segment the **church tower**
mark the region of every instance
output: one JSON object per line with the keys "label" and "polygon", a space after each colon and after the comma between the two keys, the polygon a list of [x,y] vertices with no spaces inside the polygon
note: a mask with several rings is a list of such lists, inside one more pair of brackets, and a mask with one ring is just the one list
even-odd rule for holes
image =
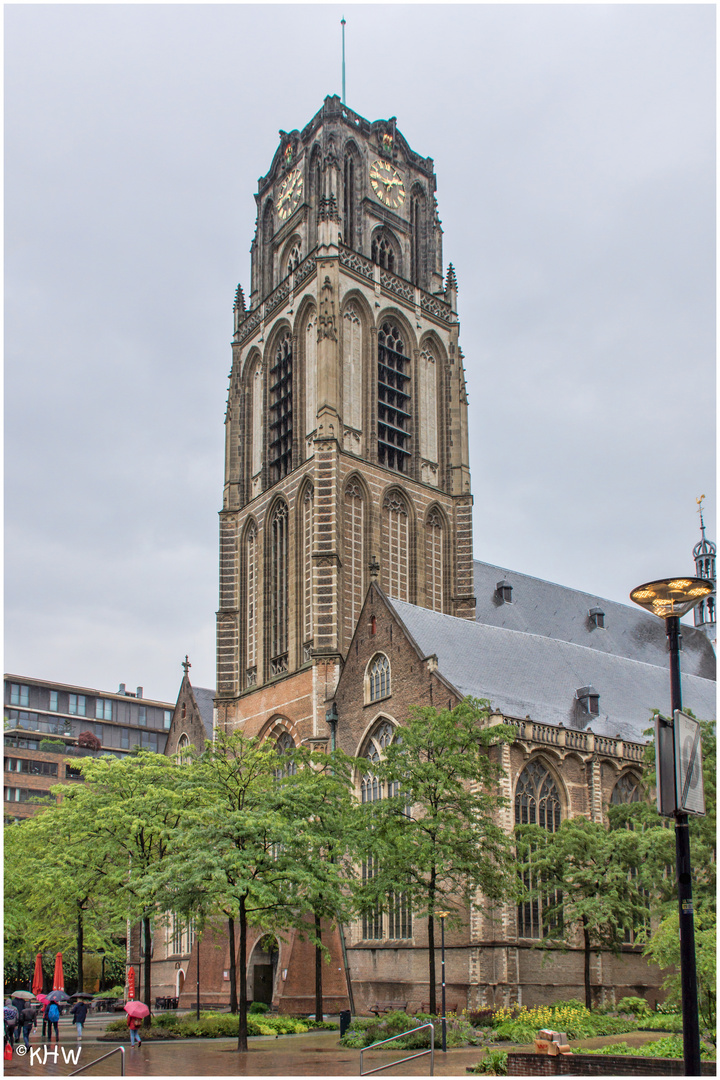
{"label": "church tower", "polygon": [[[716,544],[706,539],[702,507],[704,495],[697,499],[701,530],[701,539],[695,546],[693,550],[696,576],[710,581],[715,591],[716,588]],[[697,628],[703,631],[715,646],[716,640],[715,592],[694,607],[694,623]]]}
{"label": "church tower", "polygon": [[457,285],[452,265],[444,273],[433,161],[412,151],[393,119],[369,123],[331,95],[303,131],[283,132],[269,172],[259,180],[249,300],[238,285],[234,307],[233,355],[226,415],[225,480],[220,525],[220,601],[217,630],[217,725],[228,731],[240,725],[250,734],[289,736],[295,741],[327,739],[324,705],[331,698],[371,579],[376,578],[388,596],[464,618],[474,618],[471,507],[466,390],[456,311]]}

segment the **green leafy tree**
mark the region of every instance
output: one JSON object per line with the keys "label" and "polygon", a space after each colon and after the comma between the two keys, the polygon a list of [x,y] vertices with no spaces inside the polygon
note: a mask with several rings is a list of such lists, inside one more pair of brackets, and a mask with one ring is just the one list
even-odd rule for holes
{"label": "green leafy tree", "polygon": [[[716,1019],[716,974],[717,962],[716,913],[708,904],[695,910],[695,936],[698,1006],[702,1021],[714,1038]],[[680,1007],[682,999],[681,987],[679,913],[675,910],[666,916],[652,935],[644,950],[644,954],[664,969],[670,969],[662,985],[668,994],[667,1001]]]}
{"label": "green leafy tree", "polygon": [[553,833],[535,825],[517,826],[516,831],[519,868],[524,880],[532,882],[522,898],[532,900],[541,899],[547,932],[542,940],[543,945],[558,944],[564,930],[573,924],[578,925],[583,935],[585,1003],[588,1010],[592,1007],[590,964],[592,952],[603,947],[619,953],[627,930],[644,923],[648,914],[643,893],[638,889],[637,874],[640,859],[637,833],[627,829],[611,829],[581,816],[562,821],[559,829]]}
{"label": "green leafy tree", "polygon": [[360,898],[367,908],[385,904],[389,895],[406,895],[415,915],[428,918],[430,1010],[436,1012],[435,967],[435,917],[438,910],[447,910],[449,925],[460,925],[463,909],[481,892],[488,904],[502,900],[516,888],[509,837],[497,823],[497,810],[506,803],[497,786],[504,771],[491,758],[492,746],[513,740],[516,731],[508,725],[489,725],[490,707],[486,701],[467,698],[452,710],[415,706],[385,751],[385,758],[371,767],[391,797],[363,805],[366,826],[363,858],[372,860],[373,872],[365,877]]}
{"label": "green leafy tree", "polygon": [[322,970],[323,955],[330,957],[322,941],[322,923],[325,919],[332,924],[348,921],[352,912],[352,885],[355,879],[354,854],[357,849],[358,821],[357,805],[352,795],[352,772],[354,760],[336,750],[329,754],[312,752],[301,747],[290,754],[281,756],[278,780],[279,809],[285,820],[285,836],[284,853],[288,860],[293,892],[300,906],[312,914],[313,926],[310,936],[315,945],[315,994],[316,1020],[323,1021],[323,989]]}

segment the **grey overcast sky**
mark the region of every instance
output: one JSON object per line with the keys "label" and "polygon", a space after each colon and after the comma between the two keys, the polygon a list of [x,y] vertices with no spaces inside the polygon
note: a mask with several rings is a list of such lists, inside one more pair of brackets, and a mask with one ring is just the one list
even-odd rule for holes
{"label": "grey overcast sky", "polygon": [[5,6],[6,319],[5,323],[6,671],[112,690],[122,681],[158,699],[175,700],[187,651],[195,684],[214,687],[214,614],[217,603],[217,512],[221,505],[225,403],[235,287],[248,288],[257,178],[268,171],[281,129],[302,128],[341,84],[340,17],[347,17],[347,105],[371,121],[393,117],[415,151],[435,158],[445,263],[455,264],[470,403],[476,558],[626,602],[630,588],[648,579],[692,571],[691,550],[699,535],[695,496],[707,494],[706,524],[715,538],[715,5],[56,5]]}

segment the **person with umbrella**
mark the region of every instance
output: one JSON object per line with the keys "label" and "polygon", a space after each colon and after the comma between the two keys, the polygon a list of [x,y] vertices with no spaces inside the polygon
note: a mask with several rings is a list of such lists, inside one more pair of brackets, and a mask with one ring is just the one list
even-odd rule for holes
{"label": "person with umbrella", "polygon": [[[19,1020],[22,1025],[22,1036],[26,1049],[30,1049],[29,1036],[32,1028],[37,1026],[37,1009],[32,1005],[30,1001],[25,1001],[25,1006],[20,1015]],[[18,1026],[18,1034],[20,1029]]]}
{"label": "person with umbrella", "polygon": [[5,1039],[6,1044],[9,1043],[13,1048],[15,1040],[15,1028],[18,1022],[18,1010],[13,1006],[10,998],[5,1000],[4,1013]]}
{"label": "person with umbrella", "polygon": [[52,1028],[54,1025],[56,1040],[59,1041],[58,1023],[60,1016],[60,1003],[69,1001],[68,995],[61,990],[53,990],[47,997],[46,1017],[48,1024],[48,1037],[52,1038]]}
{"label": "person with umbrella", "polygon": [[123,1008],[128,1013],[127,1021],[127,1025],[130,1031],[130,1041],[131,1047],[135,1045],[141,1045],[141,1038],[139,1034],[143,1018],[149,1015],[150,1009],[141,1001],[131,1000]]}

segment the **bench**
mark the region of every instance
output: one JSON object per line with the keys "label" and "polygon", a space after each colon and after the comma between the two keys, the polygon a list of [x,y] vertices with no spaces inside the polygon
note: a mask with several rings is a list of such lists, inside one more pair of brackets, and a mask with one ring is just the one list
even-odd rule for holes
{"label": "bench", "polygon": [[[422,1013],[428,1015],[430,1014],[430,1002],[423,1002],[415,1008],[415,1013]],[[452,1013],[456,1014],[459,1010],[460,1006],[458,1002],[450,1003],[446,1002],[446,1015]],[[440,1001],[436,1004],[441,1008],[442,1008]],[[441,1015],[441,1013],[437,1013],[436,1015]]]}
{"label": "bench", "polygon": [[408,1001],[384,1001],[374,1003],[369,1010],[374,1015],[378,1016],[382,1013],[387,1013],[393,1011],[398,1011],[407,1012],[408,1005]]}

